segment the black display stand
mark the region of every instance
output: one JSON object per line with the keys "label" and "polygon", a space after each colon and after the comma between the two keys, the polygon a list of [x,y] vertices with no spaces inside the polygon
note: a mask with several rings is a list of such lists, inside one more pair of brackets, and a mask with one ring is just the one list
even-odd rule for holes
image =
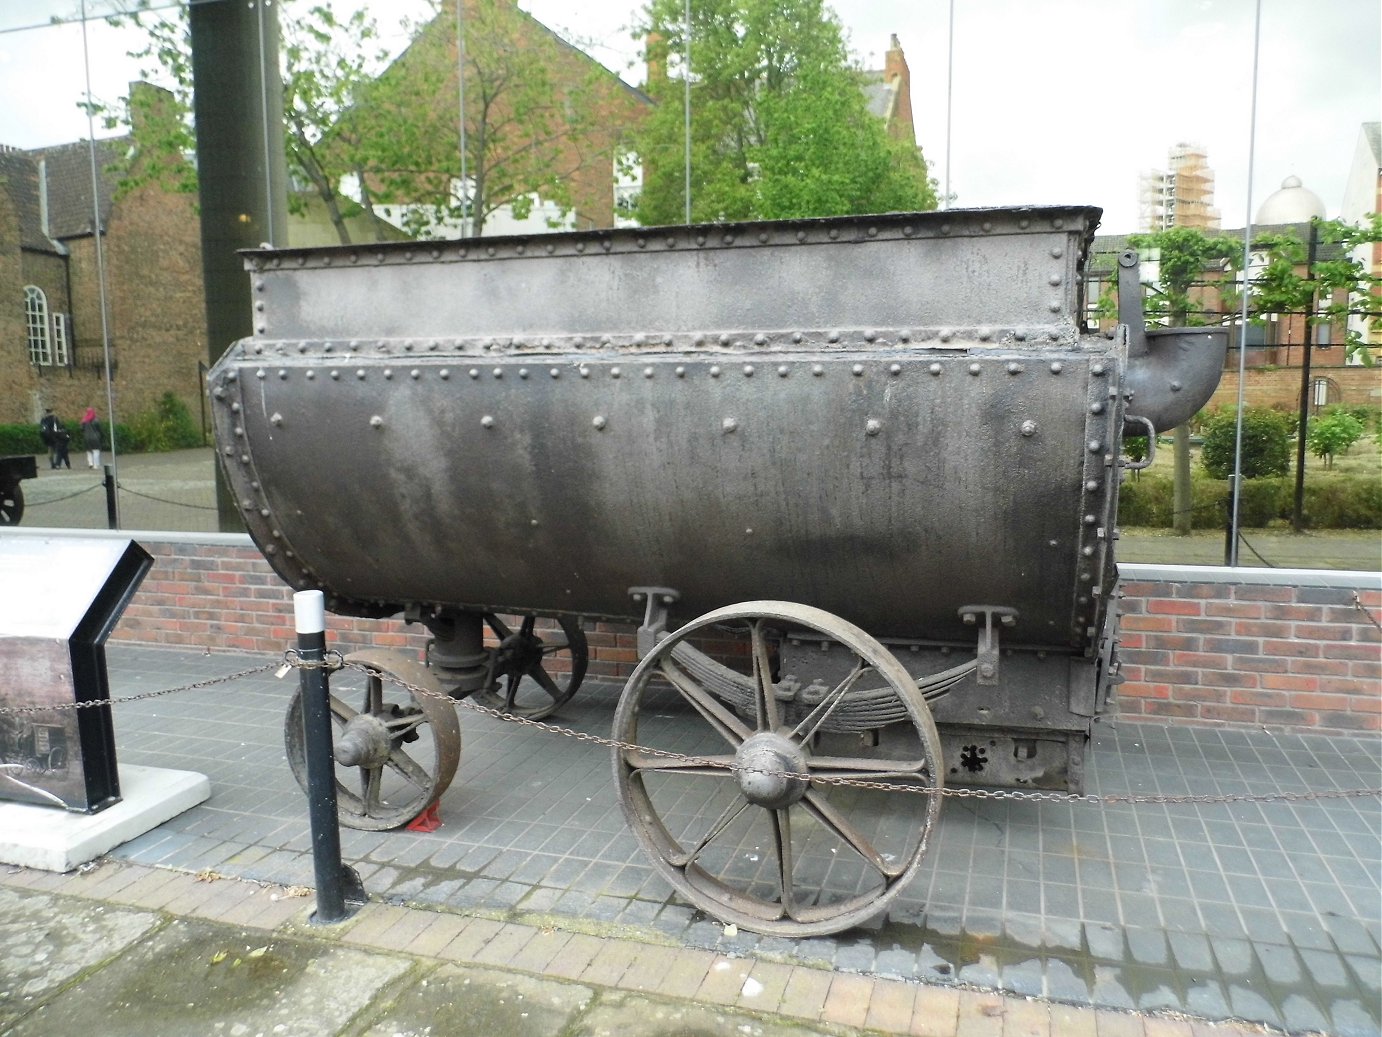
{"label": "black display stand", "polygon": [[104,643],[154,560],[134,541],[112,538],[50,537],[0,536],[0,799],[57,806],[76,812],[94,813],[121,801],[110,705],[71,708],[73,703],[101,702],[110,698]]}

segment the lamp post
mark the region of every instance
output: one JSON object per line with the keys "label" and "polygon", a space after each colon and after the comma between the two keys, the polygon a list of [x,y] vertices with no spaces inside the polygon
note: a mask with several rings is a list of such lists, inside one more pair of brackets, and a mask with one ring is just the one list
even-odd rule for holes
{"label": "lamp post", "polygon": [[[1312,287],[1305,319],[1303,339],[1302,373],[1299,401],[1296,466],[1292,516],[1292,527],[1295,532],[1302,532],[1304,528],[1303,504],[1306,445],[1310,403],[1312,349],[1314,338],[1312,318],[1317,308],[1315,292]],[[1318,221],[1312,218],[1307,247],[1307,275],[1313,287],[1318,237]]]}

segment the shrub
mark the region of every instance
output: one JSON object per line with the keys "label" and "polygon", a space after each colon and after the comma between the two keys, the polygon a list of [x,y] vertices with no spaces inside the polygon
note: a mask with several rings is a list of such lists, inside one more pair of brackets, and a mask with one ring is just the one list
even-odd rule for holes
{"label": "shrub", "polygon": [[0,425],[0,455],[30,455],[47,454],[47,449],[40,437],[37,424],[25,424],[21,425]]}
{"label": "shrub", "polygon": [[[1119,525],[1133,527],[1169,528],[1174,524],[1173,479],[1169,474],[1148,472],[1141,479],[1124,483],[1120,490]],[[1244,528],[1259,528],[1287,515],[1292,501],[1292,484],[1288,478],[1269,478],[1243,482],[1239,502],[1239,525]],[[1228,480],[1192,479],[1192,529],[1222,529],[1227,525],[1230,496]]]}
{"label": "shrub", "polygon": [[[1243,414],[1243,439],[1241,453],[1241,471],[1245,479],[1286,475],[1289,469],[1290,455],[1290,439],[1295,420],[1288,415],[1265,408],[1246,408]],[[1226,479],[1234,470],[1236,426],[1236,409],[1228,408],[1211,415],[1204,423],[1204,441],[1201,453],[1202,466],[1213,479]]]}
{"label": "shrub", "polygon": [[1382,482],[1373,477],[1334,474],[1323,478],[1307,480],[1304,490],[1303,508],[1305,521],[1312,528],[1343,528],[1382,529]]}
{"label": "shrub", "polygon": [[171,392],[165,392],[153,408],[137,415],[133,418],[121,443],[124,450],[158,452],[204,446],[203,435],[183,402]]}
{"label": "shrub", "polygon": [[1331,468],[1335,454],[1344,453],[1365,434],[1365,425],[1355,414],[1345,408],[1332,408],[1310,421],[1308,426],[1307,443],[1313,455],[1324,459],[1326,469]]}

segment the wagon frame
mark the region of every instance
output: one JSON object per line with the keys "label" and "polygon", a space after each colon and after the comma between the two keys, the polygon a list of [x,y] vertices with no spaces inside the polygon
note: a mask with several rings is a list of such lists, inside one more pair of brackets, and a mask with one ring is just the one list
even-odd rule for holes
{"label": "wagon frame", "polygon": [[[431,633],[425,660],[375,651],[356,658],[366,676],[360,708],[332,697],[344,824],[381,830],[405,824],[445,792],[459,760],[460,731],[450,699],[469,699],[535,721],[574,695],[588,664],[585,623],[638,622],[638,662],[614,714],[615,778],[625,816],[650,859],[679,892],[712,915],[763,932],[802,936],[841,930],[881,912],[918,870],[946,783],[1079,791],[1090,728],[1118,678],[1114,551],[1123,436],[1169,429],[1195,413],[1216,386],[1226,344],[1223,332],[1144,328],[1135,253],[1120,257],[1119,326],[1109,334],[1086,328],[1082,269],[1100,211],[1083,207],[1026,207],[245,253],[255,296],[255,335],[233,346],[210,373],[219,456],[254,539],[291,587],[323,590],[329,610],[352,616],[401,616]],[[688,829],[680,799],[701,788],[728,800],[706,831]],[[306,779],[297,699],[285,730],[293,772]]]}

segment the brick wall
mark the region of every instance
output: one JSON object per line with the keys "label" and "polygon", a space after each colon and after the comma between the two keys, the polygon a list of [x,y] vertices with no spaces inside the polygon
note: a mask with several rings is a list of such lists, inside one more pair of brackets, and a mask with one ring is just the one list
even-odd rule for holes
{"label": "brick wall", "polygon": [[[1379,406],[1382,402],[1382,370],[1376,367],[1342,366],[1338,361],[1342,354],[1342,347],[1336,347],[1328,353],[1322,354],[1317,351],[1312,358],[1311,379],[1328,378],[1339,387],[1339,399],[1329,401],[1352,405]],[[1299,405],[1301,385],[1301,367],[1247,368],[1245,398],[1249,406],[1268,407],[1274,406],[1295,412]],[[1236,406],[1238,388],[1238,374],[1236,368],[1225,372],[1206,408]],[[1327,357],[1333,358],[1327,362],[1320,362]]]}
{"label": "brick wall", "polygon": [[1230,570],[1175,566],[1125,566],[1122,606],[1122,655],[1126,680],[1117,690],[1119,715],[1123,718],[1172,719],[1278,728],[1382,731],[1382,630],[1378,625],[1382,604],[1382,576],[1290,570]]}
{"label": "brick wall", "polygon": [[[1382,575],[1298,570],[1225,569],[1185,566],[1124,565],[1122,589],[1124,682],[1117,690],[1118,718],[1358,732],[1382,729]],[[156,562],[114,630],[114,641],[277,656],[294,643],[291,592],[273,573],[248,538],[239,534],[129,534],[154,556]],[[328,643],[344,653],[369,645],[422,649],[427,632],[398,620],[356,620],[328,615]],[[629,626],[599,623],[587,625],[591,677],[625,678],[636,661],[634,629]],[[6,530],[5,536],[53,536],[53,530]],[[712,651],[731,652],[731,644],[705,645]],[[82,536],[117,536],[84,530]]]}

